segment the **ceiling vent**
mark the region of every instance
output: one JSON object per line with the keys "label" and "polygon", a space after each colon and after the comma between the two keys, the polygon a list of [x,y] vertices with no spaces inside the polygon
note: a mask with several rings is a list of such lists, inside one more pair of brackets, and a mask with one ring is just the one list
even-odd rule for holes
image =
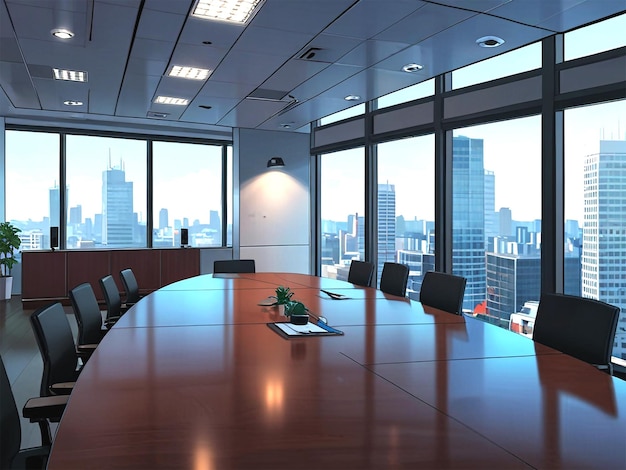
{"label": "ceiling vent", "polygon": [[274,90],[258,88],[251,93],[246,98],[253,99],[271,101],[283,101],[288,93],[287,91]]}
{"label": "ceiling vent", "polygon": [[336,57],[337,53],[318,47],[313,47],[309,46],[298,53],[293,57],[297,59],[315,62],[329,63],[333,63]]}
{"label": "ceiling vent", "polygon": [[315,60],[315,58],[322,49],[320,48],[314,47],[310,47],[310,48],[303,52],[299,57],[300,59],[307,60]]}

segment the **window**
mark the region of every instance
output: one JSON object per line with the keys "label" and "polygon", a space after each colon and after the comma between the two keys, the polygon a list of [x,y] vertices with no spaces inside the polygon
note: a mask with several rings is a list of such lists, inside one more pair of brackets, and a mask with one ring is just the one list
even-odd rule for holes
{"label": "window", "polygon": [[472,85],[489,81],[542,67],[541,52],[541,43],[538,42],[533,44],[505,53],[456,70],[452,72],[452,83],[453,89],[457,89]]}
{"label": "window", "polygon": [[27,250],[50,249],[49,230],[51,226],[59,226],[61,210],[59,203],[60,189],[60,173],[59,169],[60,135],[56,133],[32,132],[6,130],[6,187],[5,191],[6,211],[6,219],[22,230],[20,234],[21,242],[20,251]]}
{"label": "window", "polygon": [[626,46],[626,34],[623,33],[626,28],[626,14],[623,14],[570,32],[564,35],[564,57],[565,61],[587,56],[620,47]]}
{"label": "window", "polygon": [[619,345],[626,339],[626,220],[626,141],[622,126],[626,101],[622,100],[566,110],[564,115],[565,185],[565,249],[564,253],[565,273],[565,293],[598,299],[622,308],[613,355],[620,358],[626,358],[626,348]]}
{"label": "window", "polygon": [[364,148],[359,148],[322,155],[321,159],[321,258],[321,276],[346,280],[351,259],[364,260],[365,240],[365,215],[364,211],[365,203],[365,169]]}
{"label": "window", "polygon": [[180,246],[180,228],[188,228],[189,245],[195,247],[222,246],[222,199],[224,192],[222,186],[222,146],[186,143],[166,142],[153,142],[153,149],[153,237],[152,242],[154,247],[173,247]]}
{"label": "window", "polygon": [[540,116],[531,117],[455,130],[453,134],[453,255],[453,273],[467,278],[463,308],[475,313],[480,318],[508,328],[510,315],[521,311],[527,301],[539,300],[540,291],[541,197],[541,141]]}
{"label": "window", "polygon": [[361,103],[361,104],[356,105],[325,117],[320,120],[320,125],[324,125],[339,121],[363,114],[365,110],[365,104]]}
{"label": "window", "polygon": [[377,193],[378,207],[378,244],[378,279],[385,261],[399,262],[409,265],[410,273],[407,291],[408,296],[417,300],[424,272],[434,270],[434,210],[435,206],[434,135],[427,135],[378,144],[378,189]]}
{"label": "window", "polygon": [[434,95],[434,79],[430,79],[425,81],[388,94],[377,99],[377,109],[380,109],[398,104]]}
{"label": "window", "polygon": [[76,135],[66,135],[66,145],[67,205],[69,209],[66,238],[66,248],[103,248],[146,247],[147,187],[147,144],[145,140]]}

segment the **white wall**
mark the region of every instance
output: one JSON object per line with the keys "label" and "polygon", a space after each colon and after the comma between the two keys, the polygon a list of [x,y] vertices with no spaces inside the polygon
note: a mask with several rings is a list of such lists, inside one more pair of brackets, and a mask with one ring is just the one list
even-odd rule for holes
{"label": "white wall", "polygon": [[[235,158],[239,157],[239,246],[239,259],[252,258],[256,260],[257,271],[311,273],[310,254],[311,239],[309,153],[310,143],[308,134],[240,129],[234,132]],[[272,157],[282,157],[286,166],[279,169],[267,169],[267,161]]]}

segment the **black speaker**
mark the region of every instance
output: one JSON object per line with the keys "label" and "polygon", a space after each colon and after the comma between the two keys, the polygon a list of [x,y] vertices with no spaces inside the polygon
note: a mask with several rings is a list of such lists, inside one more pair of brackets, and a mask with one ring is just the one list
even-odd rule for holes
{"label": "black speaker", "polygon": [[181,245],[183,246],[188,245],[189,241],[188,240],[188,229],[186,228],[181,228]]}
{"label": "black speaker", "polygon": [[59,246],[59,227],[50,227],[50,246],[52,249],[60,247]]}

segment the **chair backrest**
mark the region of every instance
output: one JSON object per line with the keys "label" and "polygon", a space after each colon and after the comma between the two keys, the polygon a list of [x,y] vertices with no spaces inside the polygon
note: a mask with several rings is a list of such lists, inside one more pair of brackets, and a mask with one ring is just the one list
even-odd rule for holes
{"label": "chair backrest", "polygon": [[40,390],[40,396],[51,396],[50,386],[57,383],[76,381],[77,377],[78,358],[71,328],[62,305],[57,302],[37,310],[31,314],[30,320],[43,361],[43,372]]}
{"label": "chair backrest", "polygon": [[13,459],[20,449],[21,443],[21,431],[20,418],[15,400],[2,358],[0,356],[0,411],[1,415],[0,430],[0,469],[11,468],[11,464]]}
{"label": "chair backrest", "polygon": [[218,274],[225,273],[255,273],[255,259],[240,259],[238,260],[218,260],[214,261],[214,268],[213,272]]}
{"label": "chair backrest", "polygon": [[363,286],[370,287],[372,281],[374,270],[374,264],[370,262],[357,260],[352,260],[350,266],[348,277],[348,282],[358,285]]}
{"label": "chair backrest", "polygon": [[120,277],[126,294],[125,301],[126,304],[134,304],[140,300],[139,288],[138,283],[134,274],[131,268],[127,268],[120,271]]}
{"label": "chair backrest", "polygon": [[543,293],[540,299],[533,331],[533,340],[597,366],[605,366],[611,370],[610,360],[619,314],[619,308],[615,306],[597,300],[562,294],[553,294]]}
{"label": "chair backrest", "polygon": [[69,295],[77,322],[78,328],[78,339],[77,341],[79,345],[88,344],[97,344],[102,338],[102,317],[99,305],[92,287],[90,283],[82,283],[69,291]]}
{"label": "chair backrest", "polygon": [[462,306],[466,283],[466,278],[442,272],[429,271],[425,273],[420,290],[420,302],[425,305],[448,312],[461,315],[462,311]]}
{"label": "chair backrest", "polygon": [[120,293],[114,279],[111,275],[107,275],[98,280],[103,292],[105,301],[107,308],[107,313],[106,317],[107,321],[111,322],[120,317],[122,313],[122,305]]}
{"label": "chair backrest", "polygon": [[403,264],[391,262],[384,262],[380,280],[380,290],[388,294],[405,297],[406,293],[409,271],[409,267]]}

